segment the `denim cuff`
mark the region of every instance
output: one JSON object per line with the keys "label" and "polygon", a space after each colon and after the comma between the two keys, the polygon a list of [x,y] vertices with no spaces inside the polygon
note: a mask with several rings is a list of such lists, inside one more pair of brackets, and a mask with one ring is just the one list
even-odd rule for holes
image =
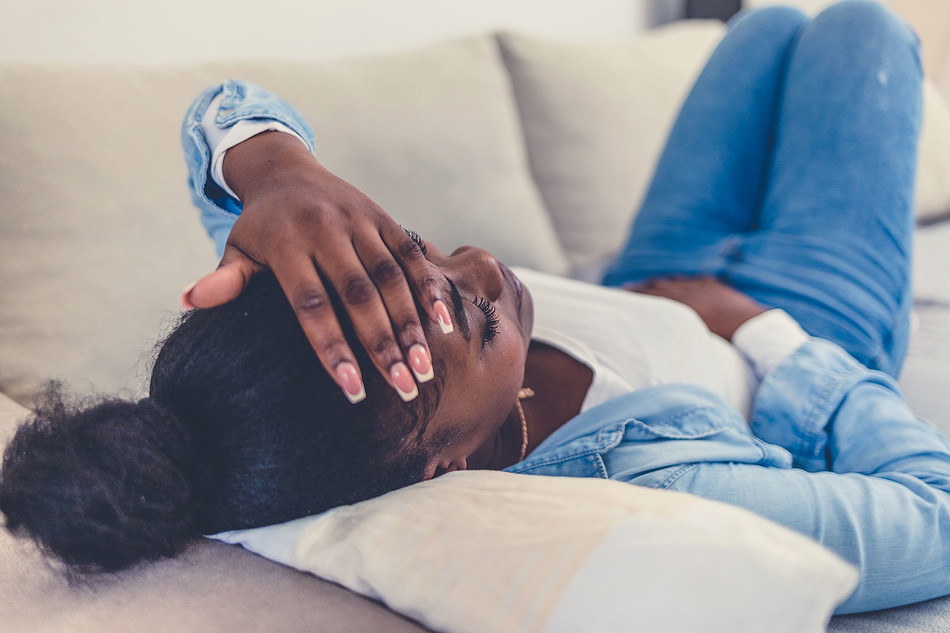
{"label": "denim cuff", "polygon": [[182,125],[181,139],[189,174],[189,181],[193,203],[201,210],[202,221],[209,233],[217,239],[221,233],[226,237],[226,231],[217,230],[222,222],[228,226],[241,211],[242,204],[211,179],[211,149],[202,131],[202,121],[214,98],[221,94],[220,104],[213,123],[220,128],[229,128],[240,121],[253,120],[265,120],[279,122],[294,131],[307,145],[310,151],[314,151],[313,132],[302,115],[286,102],[261,87],[246,82],[230,79],[221,84],[207,88],[193,101],[186,114]]}
{"label": "denim cuff", "polygon": [[781,446],[792,454],[794,466],[809,471],[827,470],[830,466],[827,451],[830,433],[830,425],[838,408],[850,389],[863,380],[872,372],[861,365],[837,345],[822,339],[812,338],[766,376],[756,393],[750,425],[754,435],[767,442]]}

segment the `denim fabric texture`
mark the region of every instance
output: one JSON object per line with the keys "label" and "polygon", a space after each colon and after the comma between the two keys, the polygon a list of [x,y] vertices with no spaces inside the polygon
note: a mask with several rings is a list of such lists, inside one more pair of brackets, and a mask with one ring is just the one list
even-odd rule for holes
{"label": "denim fabric texture", "polygon": [[764,304],[786,310],[809,334],[835,341],[864,364],[897,376],[906,350],[909,326],[912,214],[922,96],[918,38],[907,25],[874,2],[848,1],[832,6],[811,20],[795,9],[776,7],[738,15],[693,87],[672,130],[625,249],[608,270],[603,281],[610,286],[673,273],[715,274]]}
{"label": "denim fabric texture", "polygon": [[908,408],[893,379],[879,371],[867,369],[833,343],[813,338],[765,378],[757,393],[753,415],[749,422],[715,395],[692,385],[664,386],[634,392],[584,412],[551,435],[524,460],[507,471],[537,475],[608,478],[654,488],[677,490],[743,507],[821,542],[860,570],[859,586],[836,613],[867,611],[906,604],[950,593],[950,443],[931,425],[918,419]]}
{"label": "denim fabric texture", "polygon": [[216,125],[222,128],[230,127],[239,121],[257,119],[280,121],[306,141],[310,150],[314,150],[313,131],[300,113],[287,103],[261,87],[245,82],[232,79],[203,91],[193,102],[186,113],[181,130],[181,140],[189,175],[189,184],[193,203],[199,209],[201,222],[215,243],[218,256],[222,255],[229,232],[242,208],[241,202],[229,195],[213,181],[210,175],[211,150],[201,130],[202,120],[213,99],[220,93],[224,93],[214,120]]}
{"label": "denim fabric texture", "polygon": [[[811,19],[794,9],[767,8],[738,15],[688,97],[675,124],[627,246],[604,277],[609,286],[674,273],[713,273],[765,304],[788,311],[814,337],[762,380],[749,422],[713,394],[693,385],[668,385],[634,392],[593,408],[570,420],[509,472],[616,479],[638,485],[681,491],[741,506],[817,540],[860,569],[860,584],[836,613],[874,610],[950,594],[950,445],[939,432],[912,414],[892,378],[898,373],[907,347],[914,174],[921,113],[921,75],[917,38],[904,23],[873,1],[845,0]],[[242,118],[272,118],[311,140],[310,128],[290,106],[262,89],[237,81],[204,91],[189,112],[182,130],[194,197],[205,226],[221,249],[241,205],[208,180],[209,151],[199,125],[210,100],[223,89],[229,95],[216,119],[222,127]]]}

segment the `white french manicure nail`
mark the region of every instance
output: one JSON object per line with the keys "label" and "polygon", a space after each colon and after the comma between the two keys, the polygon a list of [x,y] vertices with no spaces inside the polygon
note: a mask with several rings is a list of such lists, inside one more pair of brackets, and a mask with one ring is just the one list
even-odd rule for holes
{"label": "white french manicure nail", "polygon": [[355,366],[348,362],[344,362],[339,364],[336,371],[338,379],[342,386],[342,390],[349,401],[354,404],[364,400],[366,396],[365,387],[356,370]]}
{"label": "white french manicure nail", "polygon": [[397,392],[404,401],[410,401],[414,399],[418,396],[418,388],[408,368],[404,363],[398,362],[390,369],[390,375],[394,386]]}
{"label": "white french manicure nail", "polygon": [[446,305],[443,301],[437,300],[434,305],[434,310],[436,313],[437,319],[441,329],[444,334],[448,334],[453,332],[454,328],[449,311]]}
{"label": "white french manicure nail", "polygon": [[410,366],[419,383],[423,383],[431,380],[434,376],[431,360],[424,346],[420,344],[414,344],[409,351]]}

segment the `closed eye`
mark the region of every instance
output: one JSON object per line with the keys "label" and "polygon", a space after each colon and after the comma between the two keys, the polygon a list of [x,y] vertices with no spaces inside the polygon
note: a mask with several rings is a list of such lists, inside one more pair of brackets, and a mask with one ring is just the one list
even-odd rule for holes
{"label": "closed eye", "polygon": [[499,331],[499,319],[496,309],[487,298],[479,297],[472,302],[485,314],[485,326],[482,338],[482,346],[483,348],[493,340]]}
{"label": "closed eye", "polygon": [[445,277],[450,287],[450,292],[453,305],[453,311],[455,319],[460,327],[462,334],[466,341],[471,341],[471,334],[469,324],[461,295],[455,283],[447,276]]}

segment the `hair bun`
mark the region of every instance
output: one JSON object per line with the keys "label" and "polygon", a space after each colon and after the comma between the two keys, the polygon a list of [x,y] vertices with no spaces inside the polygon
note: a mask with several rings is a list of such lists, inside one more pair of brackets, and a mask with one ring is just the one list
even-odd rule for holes
{"label": "hair bun", "polygon": [[46,551],[58,557],[75,571],[117,571],[140,561],[173,556],[196,534],[191,488],[192,441],[188,430],[170,410],[150,397],[135,403],[111,398],[84,410],[67,406],[55,389],[34,416],[20,427],[5,451],[0,479],[0,509],[6,517],[8,530],[29,535]]}

